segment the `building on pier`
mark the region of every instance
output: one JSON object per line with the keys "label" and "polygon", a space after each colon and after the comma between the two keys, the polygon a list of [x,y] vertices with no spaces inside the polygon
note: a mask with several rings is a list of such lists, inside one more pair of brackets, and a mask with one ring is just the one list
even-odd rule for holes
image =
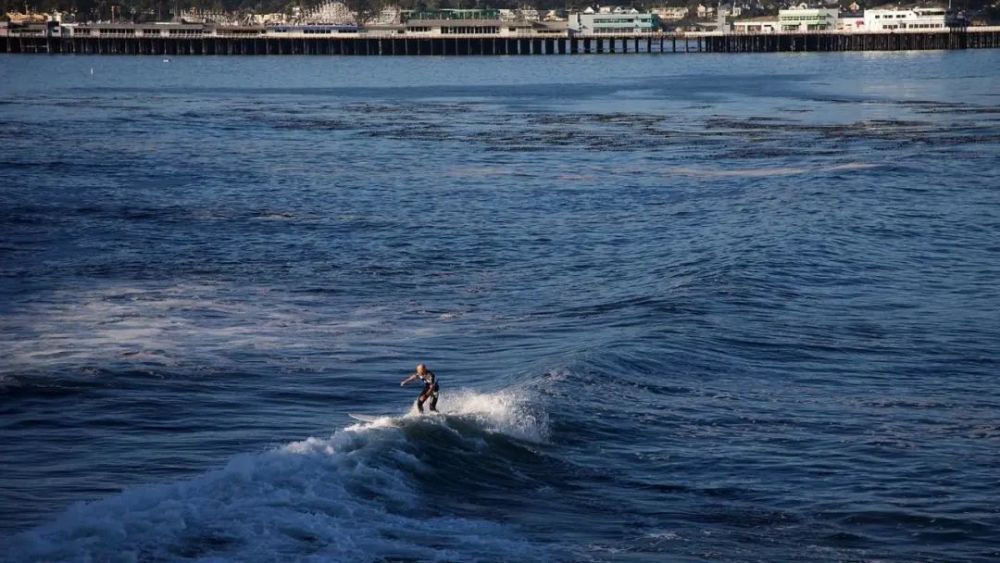
{"label": "building on pier", "polygon": [[320,24],[292,25],[284,24],[282,25],[266,26],[264,35],[273,36],[304,35],[304,36],[323,35],[346,34],[357,34],[360,28],[354,24]]}
{"label": "building on pier", "polygon": [[[468,19],[460,20],[456,19],[434,20],[410,20],[406,25],[406,34],[424,34],[433,36],[444,35],[468,35],[472,34],[487,35],[499,35],[505,22],[498,19]],[[517,22],[506,22],[512,26],[517,27]]]}
{"label": "building on pier", "polygon": [[949,27],[948,15],[943,8],[901,8],[895,7],[870,9],[860,13],[840,12],[835,8],[809,8],[803,4],[795,8],[780,10],[777,20],[772,17],[753,18],[735,21],[732,25],[734,33],[803,33],[816,31],[865,32],[928,31],[942,30]]}
{"label": "building on pier", "polygon": [[732,23],[732,32],[739,34],[750,34],[773,33],[781,29],[781,25],[778,19],[773,16],[764,16],[737,20]]}
{"label": "building on pier", "polygon": [[499,9],[439,9],[437,10],[402,10],[400,13],[401,21],[404,23],[414,20],[501,20],[501,13]]}
{"label": "building on pier", "polygon": [[430,36],[469,35],[490,35],[505,36],[532,33],[533,23],[524,21],[505,21],[497,19],[411,19],[403,25],[405,35]]}
{"label": "building on pier", "polygon": [[512,19],[496,9],[441,9],[439,10],[404,10],[399,13],[401,23],[398,27],[385,25],[369,26],[366,30],[369,34],[386,33],[403,33],[407,35],[420,36],[483,35],[505,36],[532,33],[533,23],[525,18]]}
{"label": "building on pier", "polygon": [[[342,34],[358,34],[359,28],[355,25],[293,25],[287,24],[268,26],[260,26],[200,24],[157,23],[141,24],[121,24],[102,23],[98,24],[66,24],[54,27],[67,37],[122,38],[190,39],[222,37],[274,37],[278,38],[287,37],[332,36]],[[48,36],[55,37],[59,36],[59,32],[49,31]],[[45,35],[45,29],[38,29],[36,35]],[[22,36],[29,35],[22,32]]]}
{"label": "building on pier", "polygon": [[215,25],[205,24],[151,23],[149,24],[97,23],[95,24],[66,24],[62,26],[64,36],[71,37],[120,38],[199,38],[210,32],[214,35]]}
{"label": "building on pier", "polygon": [[942,8],[925,8],[916,7],[907,9],[899,8],[885,8],[864,10],[864,30],[876,32],[883,31],[910,30],[937,30],[946,28],[946,10]]}
{"label": "building on pier", "polygon": [[64,27],[57,22],[53,21],[42,23],[30,23],[16,24],[10,23],[5,29],[5,35],[17,37],[56,37],[65,36]]}
{"label": "building on pier", "polygon": [[152,23],[142,24],[104,23],[60,24],[56,23],[13,25],[5,23],[0,30],[0,37],[10,37],[124,39],[160,39],[269,38],[279,39],[286,38],[380,37],[389,36],[423,37],[480,36],[509,37],[535,36],[542,37],[563,37],[568,35],[567,21],[542,22],[460,19],[441,20],[411,20],[404,24],[374,24],[362,27],[350,24],[284,24],[264,26],[246,25],[220,25],[205,23]]}
{"label": "building on pier", "polygon": [[804,3],[794,8],[779,10],[778,19],[780,26],[780,31],[789,32],[823,31],[836,29],[839,12],[838,8],[810,8]]}
{"label": "building on pier", "polygon": [[596,11],[589,7],[583,12],[570,13],[568,27],[571,32],[584,34],[650,33],[659,29],[659,20],[654,14],[640,12],[635,9],[627,9],[619,7],[606,11]]}

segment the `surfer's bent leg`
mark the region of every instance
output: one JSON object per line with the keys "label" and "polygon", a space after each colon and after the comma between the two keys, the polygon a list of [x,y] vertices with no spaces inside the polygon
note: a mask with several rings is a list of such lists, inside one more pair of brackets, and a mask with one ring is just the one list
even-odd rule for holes
{"label": "surfer's bent leg", "polygon": [[[417,400],[416,404],[419,412],[424,413],[423,404],[428,397],[428,394],[426,390],[421,393]],[[431,409],[434,410],[433,403],[432,404]]]}
{"label": "surfer's bent leg", "polygon": [[438,384],[434,383],[432,390],[429,390],[429,395],[431,399],[430,406],[430,410],[437,413],[436,404],[437,406],[439,388]]}

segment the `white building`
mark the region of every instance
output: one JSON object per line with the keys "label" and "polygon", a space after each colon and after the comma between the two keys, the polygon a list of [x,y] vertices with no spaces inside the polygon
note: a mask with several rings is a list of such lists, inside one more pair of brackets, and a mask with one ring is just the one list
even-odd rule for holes
{"label": "white building", "polygon": [[788,32],[799,32],[833,30],[837,29],[839,10],[835,8],[810,8],[804,3],[795,8],[779,10],[778,19],[781,31]]}
{"label": "white building", "polygon": [[504,21],[499,19],[464,19],[411,19],[402,26],[404,34],[422,36],[465,35],[482,35],[515,36],[533,33],[533,26],[531,22],[519,21]]}
{"label": "white building", "polygon": [[909,9],[896,8],[888,9],[878,9],[864,10],[864,30],[869,31],[924,30],[946,29],[945,21],[946,11],[941,8],[915,8]]}
{"label": "white building", "polygon": [[780,30],[781,27],[778,19],[772,16],[759,17],[733,21],[732,26],[733,32],[740,34],[753,33],[773,33]]}
{"label": "white building", "polygon": [[733,22],[733,31],[737,33],[764,33],[783,32],[796,33],[812,31],[871,32],[888,32],[908,30],[918,31],[939,30],[947,29],[945,9],[939,8],[894,8],[865,10],[863,14],[855,13],[839,14],[837,8],[808,8],[804,3],[795,8],[780,11],[777,19],[769,17],[747,19]]}
{"label": "white building", "polygon": [[628,9],[617,7],[606,12],[596,12],[591,8],[587,8],[583,13],[572,13],[569,17],[569,28],[571,32],[589,34],[626,33],[649,33],[658,29],[658,23],[652,13],[641,13],[635,9]]}

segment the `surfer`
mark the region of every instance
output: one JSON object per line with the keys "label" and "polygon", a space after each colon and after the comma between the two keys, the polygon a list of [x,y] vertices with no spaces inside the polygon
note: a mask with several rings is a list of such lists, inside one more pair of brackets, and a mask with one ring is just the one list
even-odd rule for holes
{"label": "surfer", "polygon": [[404,379],[401,383],[401,387],[409,383],[418,379],[423,380],[424,388],[415,403],[420,413],[424,413],[423,404],[430,397],[430,411],[437,412],[436,406],[438,399],[439,386],[434,373],[428,370],[425,364],[421,363],[416,366],[416,372]]}

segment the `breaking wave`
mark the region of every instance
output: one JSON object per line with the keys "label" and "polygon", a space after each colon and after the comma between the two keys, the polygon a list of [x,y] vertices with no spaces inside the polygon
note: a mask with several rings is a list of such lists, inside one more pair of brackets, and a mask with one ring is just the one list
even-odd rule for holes
{"label": "breaking wave", "polygon": [[349,425],[326,438],[312,437],[265,452],[235,456],[224,467],[181,481],[132,488],[96,502],[75,504],[53,522],[15,536],[6,556],[14,560],[150,560],[175,559],[256,561],[278,559],[355,561],[392,560],[530,561],[551,559],[552,552],[529,541],[517,528],[476,516],[448,513],[433,503],[433,490],[474,486],[477,470],[451,471],[458,466],[482,463],[481,472],[489,472],[512,452],[530,456],[546,440],[548,424],[544,412],[515,390],[489,394],[461,391],[449,397],[450,410],[438,416],[413,414],[379,417],[372,422]]}

